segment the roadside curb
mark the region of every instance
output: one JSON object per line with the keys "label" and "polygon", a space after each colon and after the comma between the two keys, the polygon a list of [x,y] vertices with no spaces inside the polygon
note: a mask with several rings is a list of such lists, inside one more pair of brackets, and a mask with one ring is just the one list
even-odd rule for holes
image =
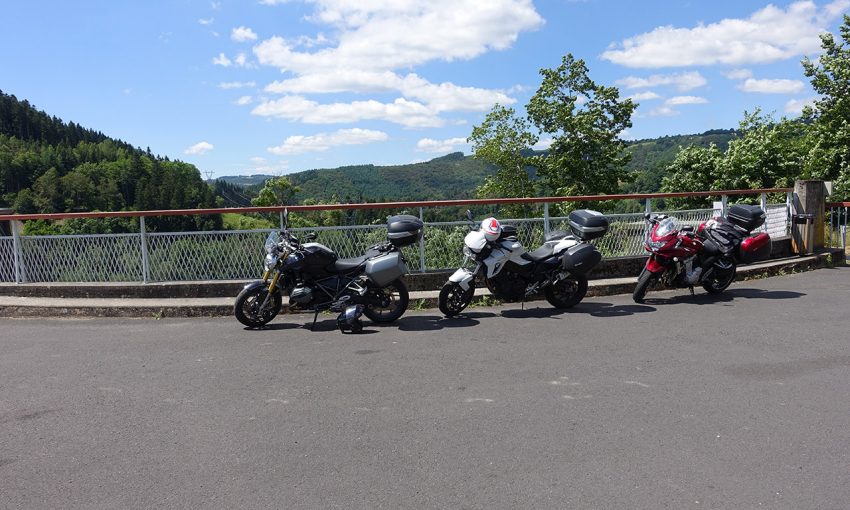
{"label": "roadside curb", "polygon": [[[172,298],[60,298],[36,297],[0,296],[0,317],[10,318],[19,317],[116,317],[139,318],[194,317],[219,317],[232,315],[234,297]],[[796,273],[820,268],[845,265],[845,259],[840,249],[831,249],[811,256],[777,259],[738,268],[737,281]],[[587,296],[603,296],[632,293],[637,277],[590,279]],[[427,309],[436,307],[439,291],[411,291],[409,309]],[[486,289],[478,288],[473,304],[493,304],[497,303]],[[541,300],[543,296],[532,296],[529,301]]]}

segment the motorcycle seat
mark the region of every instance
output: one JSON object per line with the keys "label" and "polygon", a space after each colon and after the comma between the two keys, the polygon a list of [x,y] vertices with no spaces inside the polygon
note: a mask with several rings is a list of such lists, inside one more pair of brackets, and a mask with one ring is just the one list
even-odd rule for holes
{"label": "motorcycle seat", "polygon": [[548,245],[544,245],[539,248],[531,252],[528,252],[523,255],[526,258],[536,262],[550,257],[554,252],[553,246]]}
{"label": "motorcycle seat", "polygon": [[343,273],[351,271],[359,268],[363,266],[370,257],[368,254],[363,256],[354,258],[344,259],[339,259],[334,262],[334,268],[336,272]]}

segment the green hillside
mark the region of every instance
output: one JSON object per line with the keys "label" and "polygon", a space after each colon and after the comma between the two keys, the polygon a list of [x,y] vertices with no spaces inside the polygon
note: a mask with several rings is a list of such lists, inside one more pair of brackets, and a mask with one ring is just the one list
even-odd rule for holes
{"label": "green hillside", "polygon": [[[494,173],[494,168],[459,152],[421,163],[387,166],[365,165],[303,171],[287,175],[292,182],[302,189],[295,199],[299,202],[309,198],[325,202],[333,200],[347,202],[457,199],[474,198],[476,188],[482,184],[487,176]],[[636,182],[624,186],[624,192],[657,192],[667,164],[672,162],[680,148],[692,145],[707,147],[714,142],[722,151],[736,135],[735,130],[712,130],[701,134],[668,136],[629,142],[627,149],[633,156],[627,168],[636,173]],[[246,189],[247,194],[255,192],[271,175],[253,175],[248,176],[224,176],[218,180]]]}

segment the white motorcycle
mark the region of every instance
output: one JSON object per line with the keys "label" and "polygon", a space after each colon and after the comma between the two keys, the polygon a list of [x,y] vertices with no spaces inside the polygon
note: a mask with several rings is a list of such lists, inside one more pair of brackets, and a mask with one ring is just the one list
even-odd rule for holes
{"label": "white motorcycle", "polygon": [[541,247],[528,253],[516,237],[516,226],[502,225],[496,218],[486,218],[477,229],[471,213],[467,210],[467,217],[474,228],[464,239],[464,266],[455,271],[441,290],[438,301],[439,310],[448,317],[456,316],[464,310],[472,300],[475,289],[475,278],[480,275],[494,297],[507,302],[524,301],[527,297],[542,291],[548,302],[557,308],[563,309],[572,307],[581,301],[587,292],[587,274],[602,258],[600,252],[588,241],[602,236],[607,232],[609,224],[607,218],[600,213],[589,210],[577,210],[569,214],[570,233],[559,231],[550,233]]}

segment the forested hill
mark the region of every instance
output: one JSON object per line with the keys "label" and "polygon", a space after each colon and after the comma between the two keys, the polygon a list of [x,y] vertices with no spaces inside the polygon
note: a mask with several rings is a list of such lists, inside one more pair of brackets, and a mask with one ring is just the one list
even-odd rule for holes
{"label": "forested hill", "polygon": [[[403,165],[385,166],[366,165],[303,171],[286,176],[302,190],[295,196],[298,202],[308,198],[323,201],[359,202],[364,201],[427,200],[474,198],[476,188],[484,182],[485,177],[494,173],[495,169],[471,157],[458,152],[426,162]],[[713,143],[724,151],[736,134],[735,130],[712,130],[701,134],[668,136],[629,142],[627,149],[633,156],[627,168],[636,173],[636,182],[623,187],[626,192],[652,192],[658,190],[667,165],[672,162],[680,148],[693,145],[706,147]],[[237,186],[256,189],[272,176],[268,175],[225,176],[218,180]]]}
{"label": "forested hill", "polygon": [[[215,207],[214,194],[193,165],[157,156],[93,130],[84,128],[73,122],[66,123],[37,109],[32,105],[0,91],[0,206],[10,206],[20,213],[46,213],[76,211],[173,209]],[[161,226],[172,228],[193,228],[192,222],[217,220],[186,217],[167,220],[181,224]]]}

